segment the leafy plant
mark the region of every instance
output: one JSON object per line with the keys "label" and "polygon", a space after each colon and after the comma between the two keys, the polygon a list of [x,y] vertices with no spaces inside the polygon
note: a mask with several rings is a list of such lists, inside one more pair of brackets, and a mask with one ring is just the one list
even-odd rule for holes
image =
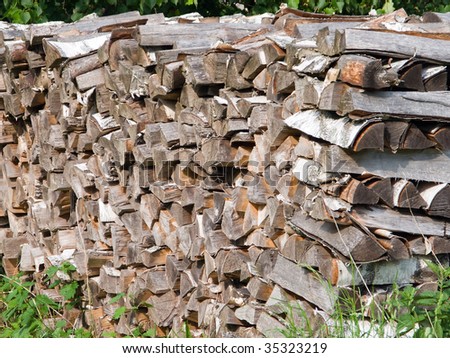
{"label": "leafy plant", "polygon": [[4,15],[1,17],[15,23],[31,23],[44,22],[48,20],[44,13],[47,7],[45,1],[41,0],[3,0],[3,10],[0,5],[0,13]]}
{"label": "leafy plant", "polygon": [[[325,319],[323,324],[317,327],[299,304],[288,303],[283,305],[285,312],[278,318],[284,323],[286,328],[279,331],[287,338],[301,337],[353,338],[376,337],[399,337],[446,338],[450,337],[450,268],[446,268],[438,263],[428,261],[427,264],[438,278],[434,289],[423,290],[409,285],[401,288],[397,285],[393,286],[392,291],[383,299],[377,300],[374,296],[367,305],[360,298],[362,293],[359,287],[355,286],[348,290],[340,290],[334,300],[335,304],[332,312]],[[336,295],[330,288],[330,295]]]}
{"label": "leafy plant", "polygon": [[427,262],[428,266],[438,277],[436,290],[429,290],[419,291],[417,288],[409,287],[399,292],[395,303],[401,311],[398,320],[397,334],[402,335],[412,331],[415,337],[426,338],[439,338],[450,337],[450,268],[445,268],[433,262]]}
{"label": "leafy plant", "polygon": [[72,2],[63,0],[4,0],[0,5],[0,18],[14,23],[38,23],[53,20],[68,21],[66,20],[76,21],[89,14],[108,15],[117,14],[129,11],[138,11],[143,14],[159,12],[163,13],[167,16],[174,16],[196,11],[205,16],[216,16],[227,15],[241,12],[245,14],[259,14],[267,12],[275,13],[279,9],[281,2],[286,2],[289,7],[306,11],[319,12],[330,14],[351,14],[355,15],[368,14],[370,10],[375,10],[379,13],[387,13],[403,7],[410,14],[421,14],[426,11],[434,11],[443,12],[450,11],[450,7],[446,0],[331,0],[206,0],[128,0],[124,1],[112,0],[77,0]]}
{"label": "leafy plant", "polygon": [[[64,302],[57,302],[45,294],[35,292],[36,283],[23,274],[13,277],[8,277],[0,274],[0,337],[4,338],[9,337],[24,338],[41,337],[39,338],[52,337],[62,338],[67,337],[90,337],[91,333],[86,329],[72,327],[63,314],[64,310],[71,309],[80,303],[77,297],[78,283],[69,276],[75,269],[71,264],[66,263],[59,267],[52,267],[47,270],[47,277],[45,281],[49,288],[59,287],[59,292],[64,299]],[[59,279],[57,274],[68,275],[66,280]]]}

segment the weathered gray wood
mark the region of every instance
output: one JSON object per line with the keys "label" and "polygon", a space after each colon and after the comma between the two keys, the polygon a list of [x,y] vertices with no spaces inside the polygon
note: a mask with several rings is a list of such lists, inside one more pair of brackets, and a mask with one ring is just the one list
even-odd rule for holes
{"label": "weathered gray wood", "polygon": [[336,61],[336,58],[326,56],[314,50],[306,49],[301,49],[296,52],[295,59],[297,63],[292,65],[292,70],[299,74],[306,74],[318,76],[323,76],[334,62]]}
{"label": "weathered gray wood", "polygon": [[418,209],[424,207],[426,204],[414,184],[407,180],[402,179],[395,182],[392,187],[393,191],[393,200],[394,206],[403,208]]}
{"label": "weathered gray wood", "polygon": [[327,287],[326,283],[317,278],[315,274],[289,260],[288,260],[279,254],[275,258],[275,262],[271,271],[268,275],[269,279],[281,287],[302,297],[325,311],[329,312],[333,309],[335,297],[334,297],[332,288]]}
{"label": "weathered gray wood", "polygon": [[392,179],[388,178],[380,179],[382,178],[370,178],[365,184],[368,188],[375,192],[382,201],[385,204],[392,208],[394,205],[393,200],[393,196]]}
{"label": "weathered gray wood", "polygon": [[361,275],[356,275],[347,267],[340,264],[340,275],[337,284],[338,287],[351,287],[354,285],[360,285],[364,283],[368,285],[387,285],[398,284],[400,285],[416,283],[417,277],[420,277],[422,273],[425,274],[427,270],[425,262],[417,258],[411,258],[409,259],[405,259],[375,263],[364,264],[359,266],[359,271]]}
{"label": "weathered gray wood", "polygon": [[443,168],[448,168],[450,164],[450,153],[446,152],[438,152],[432,149],[420,151],[402,151],[397,153],[364,151],[356,153],[350,155],[342,149],[337,146],[323,146],[317,159],[322,165],[327,172],[359,174],[370,173],[385,178],[406,178],[412,180],[436,182],[443,183],[448,181],[449,173]]}
{"label": "weathered gray wood", "polygon": [[379,199],[378,195],[359,181],[355,179],[351,179],[350,181],[342,191],[339,197],[352,204],[365,204],[370,205],[377,204]]}
{"label": "weathered gray wood", "polygon": [[66,34],[73,34],[75,33],[84,34],[96,32],[107,32],[119,27],[133,27],[137,25],[143,25],[147,23],[165,23],[165,18],[163,14],[156,14],[141,16],[137,10],[115,15],[105,16],[88,20],[82,19],[74,23],[53,22],[41,24],[34,24],[30,26],[30,42],[33,46],[42,44],[44,38],[59,36],[63,36]]}
{"label": "weathered gray wood", "polygon": [[450,23],[450,17],[449,13],[448,13],[427,12],[423,14],[423,21],[426,23],[432,23],[439,22]]}
{"label": "weathered gray wood", "polygon": [[82,39],[72,38],[72,40],[65,39],[61,41],[49,39],[44,39],[43,45],[46,56],[46,61],[47,67],[52,68],[58,65],[65,60],[86,55],[97,50],[109,39],[110,35],[108,34],[98,34]]}
{"label": "weathered gray wood", "polygon": [[430,139],[437,143],[438,147],[444,151],[448,151],[450,148],[450,127],[442,126],[444,127],[438,126],[437,126],[431,130],[427,135]]}
{"label": "weathered gray wood", "polygon": [[442,216],[448,218],[450,217],[450,207],[449,203],[450,199],[450,187],[447,183],[439,184],[426,183],[419,186],[420,194],[426,204],[425,208],[429,215],[433,215]]}
{"label": "weathered gray wood", "polygon": [[295,26],[293,33],[293,37],[300,38],[312,38],[316,37],[319,31],[324,28],[327,27],[330,32],[334,32],[338,30],[343,30],[351,28],[355,28],[364,23],[359,21],[341,21],[343,22],[335,21],[332,22],[324,20],[319,21],[321,22],[311,23],[300,23]]}
{"label": "weathered gray wood", "polygon": [[385,254],[385,250],[372,238],[354,226],[340,226],[334,223],[314,220],[304,213],[296,211],[293,217],[288,220],[288,224],[296,231],[324,244],[333,250],[336,251],[345,257],[353,257],[354,261],[365,262],[369,262],[379,259]]}
{"label": "weathered gray wood", "polygon": [[77,86],[79,90],[83,92],[89,89],[90,88],[98,86],[105,84],[105,81],[104,72],[103,68],[98,68],[91,71],[82,74],[77,76],[76,79]]}
{"label": "weathered gray wood", "polygon": [[320,101],[319,108],[323,110],[336,110],[339,115],[365,116],[372,115],[397,117],[402,118],[417,118],[431,120],[448,120],[450,117],[449,106],[447,103],[450,98],[450,93],[446,91],[426,92],[381,91],[373,92],[369,92],[359,91],[348,88],[341,88],[342,86],[331,85],[327,89],[327,96],[333,99],[331,107],[325,99],[325,91]]}
{"label": "weathered gray wood", "polygon": [[406,134],[410,126],[409,122],[397,121],[385,121],[385,143],[386,147],[390,148],[394,153],[403,145]]}
{"label": "weathered gray wood", "polygon": [[448,46],[448,42],[444,40],[394,33],[362,30],[354,29],[347,29],[341,33],[337,32],[336,39],[340,53],[366,53],[376,55],[384,55],[399,58],[407,58],[414,57],[444,64],[449,63],[450,50]]}
{"label": "weathered gray wood", "polygon": [[[239,39],[256,31],[262,27],[268,27],[267,25],[253,24],[229,24],[225,27],[223,24],[205,23],[194,23],[190,24],[150,25],[142,26],[138,26],[136,34],[136,38],[141,46],[170,46],[176,48],[184,48],[186,44],[190,47],[211,46],[220,40],[226,42],[230,42]],[[201,32],[202,36],[198,36]]]}
{"label": "weathered gray wood", "polygon": [[296,129],[315,138],[321,139],[337,145],[343,148],[350,148],[361,131],[364,128],[372,122],[370,121],[353,121],[347,117],[339,117],[331,113],[317,110],[306,110],[308,111],[298,112],[287,118],[284,121],[288,126]]}
{"label": "weathered gray wood", "polygon": [[449,223],[445,220],[440,220],[436,218],[431,218],[421,214],[413,213],[412,215],[410,211],[402,212],[382,207],[374,207],[354,206],[352,209],[351,215],[356,221],[369,228],[376,229],[383,229],[395,232],[403,232],[420,235],[430,235],[443,236],[447,235],[449,228]]}
{"label": "weathered gray wood", "polygon": [[335,66],[340,69],[339,78],[342,81],[359,87],[376,89],[385,88],[397,84],[398,80],[397,72],[393,71],[390,71],[384,68],[380,59],[376,59],[371,57],[358,55],[342,55]]}
{"label": "weathered gray wood", "polygon": [[354,152],[358,152],[362,150],[369,149],[383,151],[384,149],[384,138],[385,126],[384,122],[376,122],[372,123],[369,123],[359,134],[354,143],[353,148]]}
{"label": "weathered gray wood", "polygon": [[422,71],[422,79],[424,83],[425,89],[427,91],[446,91],[448,88],[447,82],[448,78],[447,70],[447,66],[427,66]]}

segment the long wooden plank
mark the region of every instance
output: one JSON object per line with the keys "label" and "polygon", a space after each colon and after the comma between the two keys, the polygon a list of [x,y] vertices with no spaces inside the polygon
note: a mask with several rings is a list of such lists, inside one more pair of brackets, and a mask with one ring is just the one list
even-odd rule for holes
{"label": "long wooden plank", "polygon": [[326,171],[332,173],[366,174],[370,173],[385,178],[403,178],[411,180],[425,181],[443,183],[448,182],[450,177],[450,151],[441,152],[433,149],[429,149],[420,151],[402,151],[395,153],[387,152],[363,151],[350,154],[338,146],[322,146],[319,151],[316,161],[320,162]]}
{"label": "long wooden plank", "polygon": [[432,218],[427,216],[415,213],[393,210],[386,207],[372,206],[373,207],[361,206],[353,206],[351,215],[356,221],[369,228],[376,229],[383,229],[395,232],[403,232],[417,235],[444,236],[448,236],[450,231],[450,223],[446,220],[437,219],[436,217]]}
{"label": "long wooden plank", "polygon": [[338,113],[342,115],[368,115],[372,114],[387,115],[394,117],[430,119],[441,119],[450,120],[450,91],[444,91],[423,92],[391,91],[363,92],[350,90],[346,92],[344,96],[341,100],[341,104]]}
{"label": "long wooden plank", "polygon": [[44,38],[53,37],[67,33],[76,34],[74,33],[84,34],[109,30],[110,32],[113,28],[126,27],[133,27],[137,25],[144,25],[147,23],[161,23],[165,22],[165,18],[162,13],[143,16],[137,11],[130,11],[130,12],[87,20],[82,20],[72,23],[53,22],[41,24],[34,24],[30,26],[30,43],[32,46],[41,44]]}
{"label": "long wooden plank", "polygon": [[287,126],[297,129],[304,133],[316,138],[322,139],[333,144],[335,144],[343,148],[351,148],[362,129],[369,125],[373,121],[353,121],[347,117],[338,117],[329,112],[317,110],[306,110],[308,111],[298,112],[287,118],[284,121]]}
{"label": "long wooden plank", "polygon": [[174,46],[175,48],[182,47],[194,47],[211,45],[220,40],[226,42],[230,42],[244,37],[262,28],[271,26],[258,24],[228,24],[226,25],[218,23],[195,23],[191,24],[149,25],[138,26],[135,37],[141,46]]}
{"label": "long wooden plank", "polygon": [[353,21],[331,22],[325,21],[321,21],[316,23],[300,23],[296,25],[293,32],[293,36],[297,38],[304,38],[302,39],[312,38],[316,36],[320,30],[326,27],[332,32],[339,30],[343,30],[356,27],[364,23],[363,22]]}
{"label": "long wooden plank", "polygon": [[375,27],[371,27],[371,23],[364,23],[360,26],[358,26],[358,29],[363,29],[380,31],[387,32],[407,34],[413,36],[417,36],[430,38],[437,39],[450,40],[450,23],[410,23],[391,21],[387,21],[385,22],[381,22]]}
{"label": "long wooden plank", "polygon": [[348,29],[344,31],[336,33],[336,38],[339,49],[341,53],[365,53],[377,55],[385,55],[400,58],[407,58],[414,57],[421,59],[444,63],[445,64],[450,63],[450,43],[446,40],[428,38],[397,33],[373,31],[354,29]]}
{"label": "long wooden plank", "polygon": [[327,283],[316,278],[315,274],[278,254],[275,264],[271,272],[269,273],[268,278],[283,288],[292,292],[302,297],[327,312],[330,312],[334,306],[334,301],[336,297],[333,293],[333,288],[327,287]]}
{"label": "long wooden plank", "polygon": [[385,254],[385,250],[374,240],[363,232],[354,226],[340,226],[330,222],[319,221],[311,218],[306,214],[297,210],[288,223],[293,229],[298,232],[324,244],[333,250],[348,258],[352,257],[356,262],[368,262],[378,260]]}
{"label": "long wooden plank", "polygon": [[346,266],[339,262],[339,277],[336,286],[341,287],[352,287],[362,285],[365,283],[367,285],[373,285],[412,284],[417,283],[417,273],[423,271],[427,267],[425,261],[415,257],[413,258],[381,262],[365,264],[359,266],[359,272],[357,272],[351,267]]}

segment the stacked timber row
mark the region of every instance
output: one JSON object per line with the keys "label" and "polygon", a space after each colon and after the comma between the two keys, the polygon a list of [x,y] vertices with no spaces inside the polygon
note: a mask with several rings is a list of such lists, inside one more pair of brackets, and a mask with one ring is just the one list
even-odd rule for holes
{"label": "stacked timber row", "polygon": [[[212,336],[278,336],[287,322],[289,307],[301,307],[314,325],[320,326],[332,310],[338,292],[355,286],[385,288],[393,284],[428,284],[436,279],[423,260],[439,258],[444,265],[450,251],[450,98],[448,72],[450,60],[450,17],[429,12],[420,18],[409,17],[402,10],[379,18],[317,15],[286,9],[275,15],[252,17],[237,16],[209,19],[194,15],[169,19],[159,14],[141,17],[138,13],[83,20],[73,24],[56,23],[26,26],[1,24],[0,41],[0,146],[1,150],[0,251],[3,269],[9,276],[24,271],[41,283],[35,289],[59,301],[62,295],[45,281],[45,270],[69,261],[76,269],[74,278],[80,281],[83,309],[65,312],[68,324],[89,327],[99,335],[111,331],[127,336],[135,327],[156,328],[159,335],[176,334],[188,323],[191,333]],[[127,307],[119,319],[113,315],[119,306]],[[301,326],[303,313],[293,318]]]}

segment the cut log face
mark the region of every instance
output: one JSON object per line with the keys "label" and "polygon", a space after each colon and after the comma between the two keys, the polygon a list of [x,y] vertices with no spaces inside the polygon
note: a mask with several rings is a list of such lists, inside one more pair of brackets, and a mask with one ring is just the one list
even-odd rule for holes
{"label": "cut log face", "polygon": [[345,55],[340,57],[336,67],[340,69],[339,78],[342,81],[358,87],[377,89],[386,88],[396,84],[398,80],[396,72],[389,72],[383,68],[381,60],[364,56],[354,55]]}
{"label": "cut log face", "polygon": [[350,183],[345,187],[340,196],[342,198],[348,202],[352,204],[365,204],[372,205],[377,204],[379,199],[378,195],[356,179],[351,179]]}
{"label": "cut log face", "polygon": [[[293,229],[313,239],[323,243],[339,253],[346,257],[352,257],[356,261],[364,262],[373,261],[381,258],[385,251],[380,245],[362,231],[355,227],[351,226],[343,227],[339,227],[333,223],[317,221],[299,212],[297,212],[289,222]],[[370,252],[364,250],[369,246],[371,247]]]}
{"label": "cut log face", "polygon": [[425,206],[426,204],[418,191],[412,183],[406,180],[400,180],[393,184],[393,195],[394,205],[399,207],[412,208],[417,209]]}

